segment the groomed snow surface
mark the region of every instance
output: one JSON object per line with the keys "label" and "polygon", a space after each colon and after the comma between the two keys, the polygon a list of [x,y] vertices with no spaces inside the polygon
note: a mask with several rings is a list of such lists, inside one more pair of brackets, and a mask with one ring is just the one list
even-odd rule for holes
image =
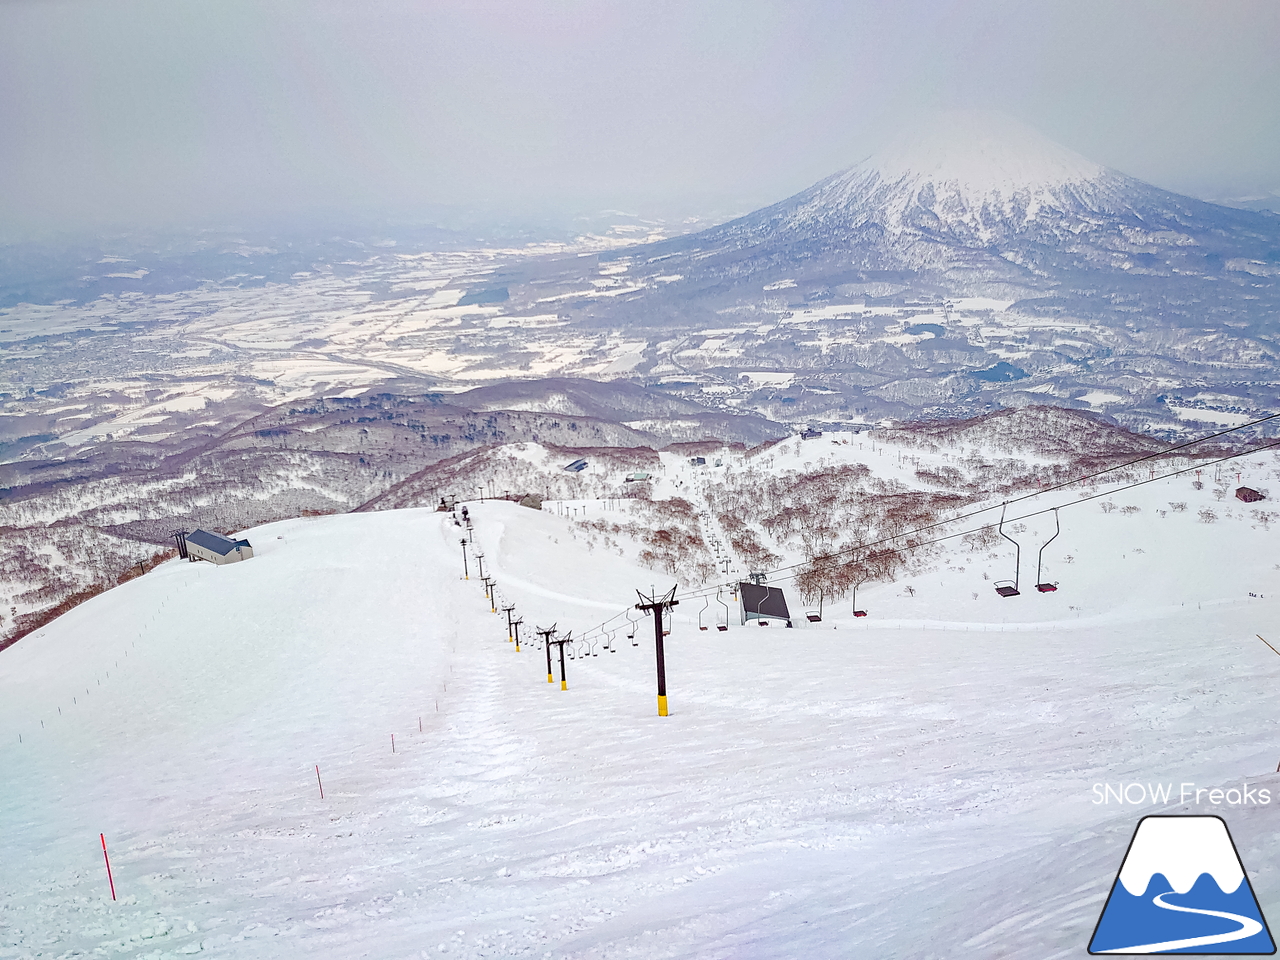
{"label": "groomed snow surface", "polygon": [[[1074,564],[1056,566],[1060,591],[1001,600],[973,571],[917,577],[915,598],[888,584],[859,596],[872,615],[856,622],[843,602],[820,623],[697,631],[698,600],[681,604],[666,647],[671,717],[656,716],[651,621],[615,652],[568,661],[568,691],[546,682],[544,655],[530,646],[517,653],[475,579],[461,580],[460,531],[446,514],[413,510],[288,521],[246,532],[257,556],[226,568],[175,561],[88,602],[0,656],[0,957],[332,957],[777,958],[1082,957],[1139,816],[1157,812],[1219,813],[1227,820],[1264,911],[1280,915],[1280,852],[1273,808],[1177,803],[1177,784],[1266,787],[1278,798],[1280,659],[1252,635],[1276,633],[1274,536],[1241,520],[1206,524],[1155,509],[1185,492],[1160,483],[1127,494],[1142,515],[1103,514],[1094,503],[1062,512]],[[574,521],[496,501],[472,506],[487,567],[526,623],[582,630],[634,601],[634,587],[670,586],[661,576],[569,536]],[[1098,783],[1175,783],[1173,804],[1097,805],[1092,786]],[[98,834],[108,842],[119,901],[111,902]]]}

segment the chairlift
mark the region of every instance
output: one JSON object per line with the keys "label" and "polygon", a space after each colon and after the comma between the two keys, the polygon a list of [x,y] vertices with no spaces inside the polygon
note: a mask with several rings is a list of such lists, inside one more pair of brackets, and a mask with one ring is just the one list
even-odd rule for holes
{"label": "chairlift", "polygon": [[853,616],[856,618],[862,618],[867,616],[867,611],[857,609],[856,596],[857,588],[857,584],[854,584],[852,590],[852,596]]}
{"label": "chairlift", "polygon": [[1002,513],[998,528],[999,535],[1015,545],[1015,578],[1011,580],[998,580],[994,582],[994,588],[1001,597],[1011,597],[1020,595],[1019,589],[1020,557],[1020,545],[1014,540],[1003,532],[1003,524],[1007,507],[1007,502],[1002,505]]}
{"label": "chairlift", "polygon": [[1060,522],[1058,508],[1054,508],[1055,526],[1055,534],[1040,548],[1037,561],[1037,573],[1035,586],[1037,590],[1042,593],[1057,592],[1057,583],[1042,581],[1042,560],[1044,549],[1057,538],[1060,533]]}
{"label": "chairlift", "polygon": [[704,606],[698,611],[698,617],[699,631],[707,631],[708,627],[703,624],[702,619],[704,611],[709,607],[709,598],[704,596]]}
{"label": "chairlift", "polygon": [[724,606],[724,623],[717,623],[717,631],[724,632],[728,630],[729,609],[728,605],[721,598],[721,588],[717,588],[717,602]]}
{"label": "chairlift", "polygon": [[805,615],[808,622],[821,622],[822,618],[822,602],[823,598],[821,592],[819,595],[819,605],[816,610],[812,609],[806,610]]}
{"label": "chairlift", "polygon": [[628,639],[632,640],[633,646],[638,646],[638,641],[636,641],[636,621],[632,618],[630,609],[626,609],[625,614],[630,624],[628,636]]}

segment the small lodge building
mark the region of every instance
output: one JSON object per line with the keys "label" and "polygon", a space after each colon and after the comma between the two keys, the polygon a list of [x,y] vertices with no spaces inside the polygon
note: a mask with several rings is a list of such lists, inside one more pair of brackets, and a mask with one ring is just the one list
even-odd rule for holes
{"label": "small lodge building", "polygon": [[205,560],[219,565],[242,561],[253,557],[253,548],[247,539],[234,540],[202,529],[197,530],[184,536],[188,560]]}
{"label": "small lodge building", "polygon": [[1235,490],[1235,495],[1238,500],[1248,503],[1256,502],[1267,499],[1265,495],[1259,491],[1245,486],[1241,486]]}
{"label": "small lodge building", "polygon": [[783,590],[766,584],[742,581],[738,583],[737,588],[741,611],[741,622],[744,626],[750,620],[760,621],[763,626],[771,619],[781,620],[788,627],[793,626]]}
{"label": "small lodge building", "polygon": [[587,459],[579,458],[564,466],[563,469],[570,472],[580,472],[586,468],[588,464]]}
{"label": "small lodge building", "polygon": [[650,474],[642,471],[637,471],[626,475],[623,482],[643,482],[650,479]]}

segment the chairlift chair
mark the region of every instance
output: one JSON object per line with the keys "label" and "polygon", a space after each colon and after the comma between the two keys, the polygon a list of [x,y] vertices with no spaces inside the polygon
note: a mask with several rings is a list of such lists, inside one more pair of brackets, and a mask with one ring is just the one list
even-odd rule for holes
{"label": "chairlift chair", "polygon": [[728,604],[724,602],[721,596],[721,588],[717,589],[717,602],[721,604],[724,608],[724,623],[717,622],[717,630],[725,633],[728,629],[729,609]]}
{"label": "chairlift chair", "polygon": [[1056,583],[1044,581],[1042,577],[1042,561],[1044,549],[1057,538],[1060,533],[1060,522],[1058,512],[1058,508],[1054,508],[1055,526],[1055,534],[1039,550],[1037,562],[1036,590],[1042,593],[1056,592],[1058,588]]}
{"label": "chairlift chair", "polygon": [[806,618],[809,622],[821,622],[822,618],[822,602],[823,598],[820,592],[819,599],[819,605],[816,610],[812,609],[806,610],[805,614]]}
{"label": "chairlift chair", "polygon": [[994,582],[994,587],[999,596],[1006,597],[1020,596],[1019,588],[1020,560],[1020,545],[1014,540],[1003,532],[1003,524],[1007,507],[1007,501],[1002,507],[1002,512],[998,530],[999,535],[1015,545],[1015,576],[1014,580],[998,580]]}
{"label": "chairlift chair", "polygon": [[707,626],[703,624],[702,619],[704,611],[709,607],[709,598],[704,596],[704,606],[698,611],[698,617],[699,631],[704,631],[709,630]]}
{"label": "chairlift chair", "polygon": [[852,589],[852,596],[853,616],[856,618],[862,618],[867,616],[867,611],[857,609],[856,597],[857,585],[855,584]]}

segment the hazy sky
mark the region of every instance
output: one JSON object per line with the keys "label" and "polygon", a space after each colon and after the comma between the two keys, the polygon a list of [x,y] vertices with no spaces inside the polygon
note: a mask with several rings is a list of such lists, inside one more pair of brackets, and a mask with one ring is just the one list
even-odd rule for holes
{"label": "hazy sky", "polygon": [[781,198],[864,157],[887,128],[922,111],[952,106],[1002,109],[1099,162],[1172,189],[1215,197],[1280,189],[1280,2],[925,0],[537,2],[359,0],[288,2],[217,0],[0,0],[0,233],[85,227],[222,224],[290,216],[413,215],[427,204],[494,205],[521,210],[604,207],[696,212],[715,202],[745,208]]}

